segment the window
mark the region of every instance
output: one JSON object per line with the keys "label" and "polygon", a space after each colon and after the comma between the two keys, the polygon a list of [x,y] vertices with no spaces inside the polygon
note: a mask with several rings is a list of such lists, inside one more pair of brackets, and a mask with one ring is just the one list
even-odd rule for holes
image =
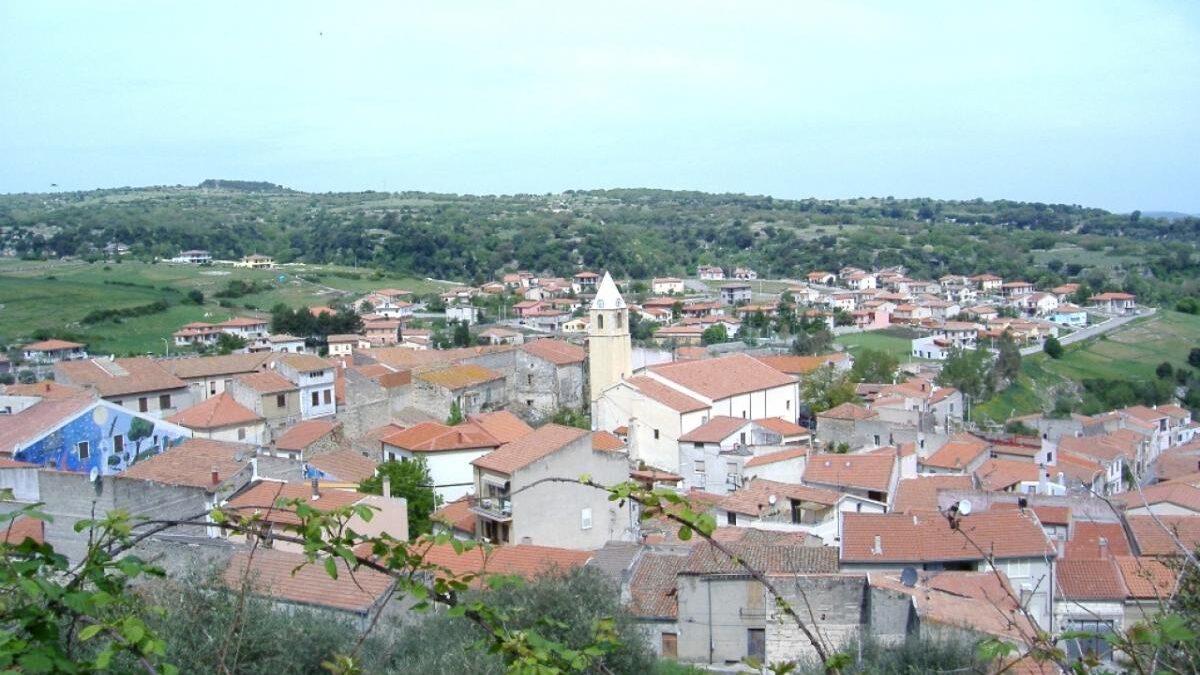
{"label": "window", "polygon": [[593,523],[592,512],[592,508],[583,508],[581,511],[581,530],[588,530],[592,528]]}
{"label": "window", "polygon": [[737,515],[734,511],[730,511],[726,513],[727,517],[727,524],[730,526],[737,526]]}
{"label": "window", "polygon": [[604,318],[603,314],[597,314],[597,329],[604,329]]}
{"label": "window", "polygon": [[77,455],[80,460],[87,460],[90,456],[90,446],[88,441],[81,441],[76,444],[76,451]]}
{"label": "window", "polygon": [[123,435],[117,435],[113,437],[113,444],[114,452],[118,453],[122,453],[124,449],[124,439]]}
{"label": "window", "polygon": [[762,661],[765,657],[765,629],[761,628],[750,628],[747,632],[747,656]]}
{"label": "window", "polygon": [[332,401],[332,390],[326,389],[324,392],[324,404],[329,405]]}
{"label": "window", "polygon": [[657,440],[658,439],[660,438],[660,433],[658,429],[654,429],[653,432],[653,438]]}
{"label": "window", "polygon": [[1052,451],[1047,453],[1046,463],[1049,464],[1053,464],[1054,460],[1053,458],[1054,454]]}
{"label": "window", "polygon": [[286,394],[276,394],[276,408],[286,408]]}
{"label": "window", "polygon": [[675,633],[661,633],[661,657],[673,659],[677,658],[678,654],[678,635]]}
{"label": "window", "polygon": [[527,384],[532,386],[533,382],[533,375],[531,374],[527,374]]}
{"label": "window", "polygon": [[209,394],[211,395],[215,395],[216,393],[216,383],[217,382],[213,381],[209,383]]}
{"label": "window", "polygon": [[702,475],[705,473],[705,460],[695,460],[694,467],[696,473]]}
{"label": "window", "polygon": [[745,432],[741,432],[739,436],[739,440],[740,444],[745,445],[746,443],[746,436]]}
{"label": "window", "polygon": [[164,395],[159,395],[159,404],[160,410],[165,410],[171,408],[171,396],[168,394]]}
{"label": "window", "polygon": [[148,412],[148,399],[145,397],[140,397],[138,400],[138,410],[141,412]]}
{"label": "window", "polygon": [[880,437],[878,434],[874,434],[876,435],[873,435],[873,442],[875,446],[879,446],[880,444]]}
{"label": "window", "polygon": [[623,316],[619,311],[616,316],[616,328],[623,328]]}
{"label": "window", "polygon": [[315,407],[316,406],[320,405],[319,391],[312,391],[311,394],[311,405]]}
{"label": "window", "polygon": [[527,399],[526,398],[525,403],[527,407],[532,408],[535,402],[531,399]]}
{"label": "window", "polygon": [[785,401],[785,409],[790,411],[791,409],[791,400],[789,399]]}
{"label": "window", "polygon": [[239,427],[237,435],[239,440],[244,440],[246,436],[246,429],[243,427]]}

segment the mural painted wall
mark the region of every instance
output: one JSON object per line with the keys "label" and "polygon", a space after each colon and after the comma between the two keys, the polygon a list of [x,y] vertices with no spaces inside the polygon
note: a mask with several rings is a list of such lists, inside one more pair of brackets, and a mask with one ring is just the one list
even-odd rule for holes
{"label": "mural painted wall", "polygon": [[15,453],[15,459],[50,467],[60,470],[89,473],[95,468],[100,475],[110,475],[118,473],[138,462],[177,445],[191,436],[190,430],[170,423],[139,415],[128,410],[101,400],[79,413],[68,423]]}

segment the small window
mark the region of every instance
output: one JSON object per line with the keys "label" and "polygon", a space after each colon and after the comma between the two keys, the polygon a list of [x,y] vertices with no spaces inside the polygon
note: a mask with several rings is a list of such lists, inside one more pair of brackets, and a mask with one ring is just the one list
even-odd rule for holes
{"label": "small window", "polygon": [[77,455],[80,460],[87,460],[90,456],[90,445],[88,441],[81,441],[76,444],[76,451]]}
{"label": "small window", "polygon": [[166,410],[171,408],[171,396],[168,394],[164,395],[159,395],[159,404],[160,410]]}
{"label": "small window", "polygon": [[660,433],[659,429],[654,429],[653,432],[653,438],[657,440],[658,439],[660,438]]}
{"label": "small window", "polygon": [[791,400],[789,399],[785,401],[785,409],[790,411],[791,409]]}
{"label": "small window", "polygon": [[604,329],[604,318],[603,314],[597,314],[597,329]]}
{"label": "small window", "polygon": [[745,432],[741,432],[739,436],[739,442],[743,445],[747,444],[746,443],[746,436]]}
{"label": "small window", "polygon": [[695,460],[695,472],[698,474],[705,474],[705,460]]}
{"label": "small window", "polygon": [[527,374],[527,384],[532,386],[533,382],[533,375],[531,374]]}
{"label": "small window", "polygon": [[875,446],[879,446],[880,444],[880,436],[877,434],[873,436],[873,441]]}
{"label": "small window", "polygon": [[588,530],[592,528],[593,525],[592,508],[583,508],[581,511],[581,530]]}
{"label": "small window", "polygon": [[210,395],[215,395],[216,393],[216,383],[217,382],[213,381],[209,383],[209,391]]}
{"label": "small window", "polygon": [[532,408],[535,402],[531,399],[526,399],[525,402],[526,406]]}
{"label": "small window", "polygon": [[1046,462],[1048,464],[1053,464],[1054,462],[1054,454],[1052,451],[1047,453],[1047,457]]}
{"label": "small window", "polygon": [[237,436],[239,440],[244,440],[246,436],[246,429],[243,427],[239,427],[238,430]]}
{"label": "small window", "polygon": [[286,394],[277,394],[275,399],[277,408],[282,408],[286,407]]}
{"label": "small window", "polygon": [[332,390],[326,389],[323,394],[324,400],[324,404],[329,405],[332,401]]}
{"label": "small window", "polygon": [[148,412],[148,399],[145,397],[140,397],[138,400],[138,410],[141,412]]}
{"label": "small window", "polygon": [[737,526],[737,513],[730,511],[726,513],[727,519],[727,525],[732,526]]}
{"label": "small window", "polygon": [[311,394],[311,405],[315,407],[320,405],[319,392],[313,391]]}
{"label": "small window", "polygon": [[123,435],[117,435],[113,437],[113,444],[114,452],[119,453],[123,452],[124,448],[124,439]]}

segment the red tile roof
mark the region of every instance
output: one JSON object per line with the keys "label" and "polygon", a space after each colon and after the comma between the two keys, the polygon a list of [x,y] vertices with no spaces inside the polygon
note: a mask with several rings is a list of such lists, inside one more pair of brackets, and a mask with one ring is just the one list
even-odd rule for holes
{"label": "red tile roof", "polygon": [[817,483],[845,488],[853,488],[884,492],[888,491],[895,466],[895,451],[864,454],[817,454],[810,456],[805,469],[803,480],[807,483]]}
{"label": "red tile roof", "polygon": [[818,419],[825,418],[847,420],[862,420],[877,417],[878,413],[857,404],[848,402],[839,405],[833,408],[816,414]]}
{"label": "red tile roof", "polygon": [[196,438],[190,438],[175,447],[136,463],[118,475],[125,478],[150,481],[170,485],[202,488],[211,492],[217,488],[212,481],[212,472],[216,472],[220,482],[226,481],[249,466],[250,460],[254,455],[254,447],[246,444]]}
{"label": "red tile roof", "polygon": [[752,468],[805,457],[808,453],[807,447],[797,446],[796,447],[755,456],[745,462],[744,468]]}
{"label": "red tile roof", "polygon": [[477,517],[471,510],[472,495],[465,495],[451,502],[432,512],[431,520],[443,523],[460,532],[474,536]]}
{"label": "red tile roof", "polygon": [[44,521],[26,516],[17,516],[0,535],[0,542],[13,546],[18,546],[28,538],[39,544],[45,544],[44,529]]}
{"label": "red tile roof", "polygon": [[322,488],[319,499],[313,499],[310,485],[306,483],[282,483],[271,481],[261,481],[226,502],[225,508],[244,516],[261,514],[264,521],[284,525],[299,525],[300,519],[295,515],[295,506],[279,506],[281,500],[302,500],[316,510],[328,511],[356,504],[367,495],[354,491]]}
{"label": "red tile roof", "polygon": [[723,416],[714,416],[709,421],[679,437],[679,442],[719,443],[750,423],[748,419]]}
{"label": "red tile roof", "polygon": [[263,420],[259,415],[237,402],[230,392],[223,393],[166,418],[170,422],[193,429],[211,430],[240,425],[254,424]]}
{"label": "red tile roof", "polygon": [[759,356],[753,357],[761,362],[781,372],[793,375],[807,375],[824,365],[838,363],[846,359],[846,353],[835,353],[811,356],[780,355],[772,356]]}
{"label": "red tile roof", "polygon": [[235,382],[261,394],[272,394],[298,390],[298,386],[283,376],[273,371],[265,371],[252,374],[241,375],[235,378]]}
{"label": "red tile roof", "polygon": [[1174,594],[1177,572],[1167,564],[1153,557],[1117,557],[1116,563],[1131,599],[1150,600],[1165,600]]}
{"label": "red tile roof", "polygon": [[1166,482],[1144,488],[1140,491],[1130,491],[1120,496],[1118,500],[1125,504],[1126,508],[1137,508],[1142,507],[1146,504],[1156,504],[1167,503],[1182,507],[1191,511],[1200,512],[1200,488],[1181,482]]}
{"label": "red tile roof", "polygon": [[82,387],[47,380],[30,384],[13,384],[0,387],[0,393],[16,396],[35,396],[47,400],[55,400],[76,397],[91,397],[95,394]]}
{"label": "red tile roof", "polygon": [[630,582],[630,589],[632,600],[628,609],[636,617],[658,619],[676,619],[678,612],[678,605],[676,591],[676,577],[684,567],[688,559],[685,555],[647,552],[641,555],[637,562],[637,566]]}
{"label": "red tile roof", "polygon": [[920,462],[924,466],[943,469],[956,469],[963,470],[976,459],[988,450],[988,442],[968,434],[961,434],[956,436],[931,455]]}
{"label": "red tile roof", "polygon": [[650,367],[651,372],[711,400],[723,399],[735,395],[793,384],[796,379],[744,354],[735,354],[717,358],[673,363]]}
{"label": "red tile roof", "polygon": [[353,570],[344,560],[335,559],[339,574],[336,579],[329,576],[322,561],[307,563],[304,554],[260,548],[252,552],[242,550],[234,554],[221,579],[230,589],[239,590],[247,583],[253,593],[291,603],[329,608],[365,614],[385,598],[394,581],[390,576],[364,568]]}
{"label": "red tile roof", "polygon": [[873,573],[868,576],[871,586],[911,596],[915,610],[924,622],[936,623],[1019,641],[1023,636],[1035,633],[1037,629],[1021,614],[1010,585],[1006,577],[988,572],[937,572],[920,574],[916,585],[911,587],[902,583],[897,575],[886,573]]}
{"label": "red tile roof", "polygon": [[514,441],[532,432],[533,428],[515,415],[507,411],[497,411],[488,413],[469,416],[469,421],[477,425],[501,443],[506,443]]}
{"label": "red tile roof", "polygon": [[581,429],[553,424],[547,424],[518,440],[507,444],[473,461],[473,465],[482,469],[508,475],[565,447],[590,433]]}
{"label": "red tile roof", "polygon": [[607,452],[619,452],[625,450],[626,446],[625,442],[608,432],[602,431],[592,432],[592,447],[594,451]]}
{"label": "red tile roof", "polygon": [[34,441],[58,426],[64,424],[96,403],[89,397],[69,397],[61,399],[49,399],[40,401],[16,414],[0,416],[0,452],[11,453]]}
{"label": "red tile roof", "polygon": [[104,397],[156,392],[185,388],[187,384],[154,361],[147,358],[122,358],[118,359],[96,359],[61,362],[55,365],[56,372],[71,383],[92,386]]}
{"label": "red tile roof", "polygon": [[1128,595],[1120,573],[1112,558],[1094,560],[1074,559],[1058,561],[1056,565],[1057,593],[1060,598],[1079,601],[1096,600],[1110,600],[1123,601]]}
{"label": "red tile roof", "polygon": [[[1065,545],[1064,559],[1100,559],[1107,555],[1120,556],[1132,555],[1131,548],[1122,523],[1110,523],[1076,520],[1069,539]],[[1101,539],[1105,545],[1101,547]]]}
{"label": "red tile roof", "polygon": [[[957,530],[951,528],[947,518],[940,515],[848,513],[844,515],[840,557],[845,562],[874,563],[881,562],[906,563],[969,560],[983,560],[987,551],[997,558],[1015,558],[1055,556],[1056,549],[1032,518],[1017,511],[986,511],[963,517]],[[880,553],[875,552],[875,537],[879,537]]]}
{"label": "red tile roof", "polygon": [[1181,556],[1178,545],[1174,542],[1176,538],[1190,550],[1195,550],[1200,544],[1200,517],[1192,516],[1157,516],[1158,522],[1150,515],[1126,516],[1127,522],[1134,538],[1139,554],[1145,556]]}
{"label": "red tile roof", "polygon": [[319,455],[308,459],[307,463],[328,475],[335,477],[337,481],[359,483],[373,476],[378,466],[378,462],[353,450],[347,449],[341,449],[331,453]]}
{"label": "red tile roof", "polygon": [[563,340],[545,339],[539,339],[524,343],[519,348],[526,353],[559,366],[581,363],[586,359],[588,353],[582,348]]}
{"label": "red tile roof", "polygon": [[477,425],[468,423],[452,427],[438,422],[424,422],[385,437],[382,441],[389,445],[416,453],[428,453],[457,451],[471,449],[497,449],[502,443]]}
{"label": "red tile roof", "polygon": [[492,547],[486,554],[480,546],[458,555],[449,544],[431,546],[425,557],[426,562],[449,570],[456,575],[470,574],[491,575],[514,575],[529,580],[566,572],[583,565],[592,557],[593,552],[523,544]]}
{"label": "red tile roof", "polygon": [[275,439],[274,444],[278,449],[299,451],[303,450],[335,430],[338,426],[333,421],[320,419],[302,421],[288,428],[282,435]]}
{"label": "red tile roof", "polygon": [[991,458],[985,461],[975,472],[975,476],[979,482],[982,489],[989,491],[1001,491],[1023,482],[1037,482],[1040,477],[1040,469],[1037,465],[1029,461]]}
{"label": "red tile roof", "polygon": [[84,344],[56,339],[51,339],[27,344],[22,347],[26,351],[34,351],[43,352],[81,348],[85,346]]}
{"label": "red tile roof", "polygon": [[648,398],[674,410],[682,413],[698,411],[708,409],[708,405],[647,376],[636,376],[626,380],[626,383]]}
{"label": "red tile roof", "polygon": [[806,436],[810,433],[807,428],[779,417],[772,417],[753,420],[760,426],[773,432],[785,437],[802,436]]}
{"label": "red tile roof", "polygon": [[902,513],[919,510],[928,511],[938,511],[937,495],[939,490],[969,490],[975,487],[972,475],[935,475],[899,480],[893,504],[893,510]]}
{"label": "red tile roof", "polygon": [[[757,517],[764,512],[774,509],[784,513],[789,512],[790,507],[784,500],[793,500],[817,504],[828,507],[834,505],[841,496],[839,492],[795,484],[785,483],[758,478],[723,498],[717,505],[723,510]],[[772,495],[777,499],[773,508],[770,502]]]}

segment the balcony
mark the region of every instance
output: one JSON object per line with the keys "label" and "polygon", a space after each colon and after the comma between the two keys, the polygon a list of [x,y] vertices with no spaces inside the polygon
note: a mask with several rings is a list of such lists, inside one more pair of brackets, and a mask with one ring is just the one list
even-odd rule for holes
{"label": "balcony", "polygon": [[477,515],[499,522],[508,522],[512,520],[512,510],[511,499],[508,497],[483,497],[475,500],[471,507],[471,511]]}

